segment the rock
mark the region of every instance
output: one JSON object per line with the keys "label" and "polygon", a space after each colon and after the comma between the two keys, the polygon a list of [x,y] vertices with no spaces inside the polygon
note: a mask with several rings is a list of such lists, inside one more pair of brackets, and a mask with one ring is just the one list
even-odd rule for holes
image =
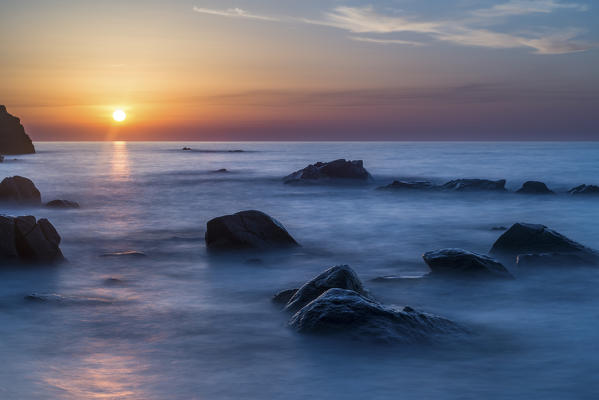
{"label": "rock", "polygon": [[209,249],[261,249],[297,246],[298,244],[295,240],[277,220],[262,212],[254,210],[243,211],[230,215],[221,216],[208,221],[205,237],[206,244]]}
{"label": "rock", "polygon": [[283,290],[273,296],[272,301],[277,304],[284,305],[286,305],[293,296],[298,290],[296,287],[295,289],[291,289]]}
{"label": "rock", "polygon": [[35,217],[31,216],[22,216],[14,218],[15,246],[19,260],[24,262],[39,263],[53,263],[63,261],[64,257],[59,247],[61,237],[51,223],[46,219],[39,219],[37,222]]}
{"label": "rock", "polygon": [[5,201],[26,204],[32,204],[36,205],[41,204],[41,195],[39,191],[31,180],[27,178],[19,176],[14,176],[12,177],[8,177],[2,180],[0,184],[0,201]]}
{"label": "rock", "polygon": [[349,183],[354,182],[366,182],[372,179],[371,175],[368,172],[363,166],[363,160],[358,160],[350,161],[343,159],[339,159],[331,162],[319,162],[312,164],[285,177],[284,180],[285,184],[294,183],[339,182],[344,182]]}
{"label": "rock", "polygon": [[16,242],[15,221],[13,217],[11,217],[0,215],[0,262],[7,261],[17,260],[19,257],[16,246]]}
{"label": "rock", "polygon": [[20,123],[20,119],[8,113],[6,108],[4,105],[0,105],[0,154],[26,154],[35,153],[35,149],[31,140]]}
{"label": "rock", "polygon": [[521,188],[516,191],[516,193],[527,194],[554,194],[554,192],[547,187],[544,182],[534,181],[528,181],[523,184]]}
{"label": "rock", "polygon": [[490,277],[513,278],[512,274],[498,261],[490,257],[460,249],[452,248],[426,252],[423,256],[423,259],[431,269],[433,275],[457,275],[469,277]]}
{"label": "rock", "polygon": [[575,195],[599,195],[599,186],[593,185],[587,185],[583,184],[569,190],[568,193]]}
{"label": "rock", "polygon": [[0,155],[0,163],[3,163],[4,161],[4,156],[2,155]]}
{"label": "rock", "polygon": [[537,253],[578,253],[595,254],[594,250],[586,247],[550,229],[543,225],[538,224],[516,223],[499,237],[492,247],[490,253],[516,256],[520,254]]}
{"label": "rock", "polygon": [[64,295],[53,293],[33,293],[24,297],[25,300],[33,302],[42,303],[62,305],[79,305],[83,306],[96,305],[109,305],[113,303],[111,299],[96,297],[75,296],[71,295]]}
{"label": "rock", "polygon": [[184,151],[188,151],[193,150],[189,147],[183,147],[182,150]]}
{"label": "rock", "polygon": [[104,284],[108,286],[119,286],[124,285],[125,282],[122,279],[111,277],[104,280]]}
{"label": "rock", "polygon": [[114,252],[101,254],[100,257],[146,257],[145,253],[133,250],[125,250],[127,251]]}
{"label": "rock", "polygon": [[55,208],[64,208],[62,209],[71,208],[80,208],[79,204],[76,202],[65,200],[56,199],[46,203],[46,207]]}
{"label": "rock", "polygon": [[333,288],[348,289],[367,297],[369,297],[356,273],[348,265],[341,265],[331,267],[306,283],[301,287],[297,291],[284,307],[286,311],[295,312],[303,307],[315,299],[329,289]]}
{"label": "rock", "polygon": [[394,180],[391,184],[377,188],[379,190],[393,190],[414,189],[423,190],[427,189],[431,189],[436,188],[430,182],[426,181],[400,181]]}
{"label": "rock", "polygon": [[441,186],[441,188],[446,190],[465,191],[506,191],[505,186],[506,181],[503,179],[495,181],[483,179],[456,179],[448,182]]}
{"label": "rock", "polygon": [[582,253],[541,253],[537,254],[521,254],[516,257],[516,262],[519,267],[543,266],[562,267],[566,267],[586,265],[593,265],[599,263],[599,257],[592,254]]}
{"label": "rock", "polygon": [[225,168],[220,168],[222,169],[215,170],[212,172],[217,173],[228,173],[229,171]]}
{"label": "rock", "polygon": [[417,311],[407,307],[400,311],[390,307],[384,306],[351,290],[332,288],[322,294],[291,317],[289,324],[292,328],[301,333],[346,335],[353,339],[377,341],[389,343],[411,343],[431,340],[439,335],[458,334],[467,332],[450,320],[434,315]]}

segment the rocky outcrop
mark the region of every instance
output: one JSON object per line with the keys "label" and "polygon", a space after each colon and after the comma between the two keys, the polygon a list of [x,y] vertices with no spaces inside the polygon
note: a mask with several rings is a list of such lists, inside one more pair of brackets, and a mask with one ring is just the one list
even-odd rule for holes
{"label": "rocky outcrop", "polygon": [[63,209],[74,208],[80,208],[80,205],[76,202],[71,201],[67,200],[57,199],[46,203],[46,207],[53,208],[59,208]]}
{"label": "rocky outcrop", "polygon": [[431,275],[451,275],[465,277],[488,277],[513,278],[513,275],[498,261],[490,257],[460,249],[452,248],[427,252],[423,255],[423,259],[431,269]]}
{"label": "rocky outcrop", "polygon": [[521,188],[516,191],[516,193],[525,194],[554,194],[554,192],[547,187],[545,183],[537,181],[528,181],[523,184]]}
{"label": "rocky outcrop", "polygon": [[440,187],[445,190],[466,191],[499,191],[503,192],[506,191],[505,186],[506,181],[504,179],[493,181],[494,180],[478,179],[458,179],[447,182]]}
{"label": "rocky outcrop", "polygon": [[573,195],[598,195],[599,197],[599,186],[593,185],[587,185],[583,184],[569,190],[568,193],[569,193]]}
{"label": "rocky outcrop", "polygon": [[391,343],[411,343],[431,340],[439,335],[458,334],[466,331],[450,320],[432,314],[416,311],[409,307],[400,310],[383,305],[354,291],[337,288],[333,288],[326,291],[313,301],[308,304],[291,317],[289,324],[292,328],[301,333],[345,335],[353,339],[376,341]]}
{"label": "rocky outcrop", "polygon": [[298,245],[294,238],[289,234],[282,224],[275,219],[262,212],[254,210],[243,211],[230,215],[221,216],[208,221],[205,237],[206,244],[209,249],[221,250],[228,249],[259,249],[278,248],[294,246]]}
{"label": "rocky outcrop", "polygon": [[372,178],[369,172],[363,166],[363,160],[357,160],[351,161],[343,159],[339,159],[331,162],[319,162],[312,164],[285,177],[283,181],[287,184],[294,183],[361,183],[370,181]]}
{"label": "rocky outcrop", "polygon": [[6,108],[4,105],[0,105],[0,154],[26,154],[35,153],[35,149],[31,140],[20,123],[20,119],[8,113]]}
{"label": "rocky outcrop", "polygon": [[8,177],[2,180],[0,184],[0,201],[10,202],[22,204],[30,204],[37,205],[41,204],[41,195],[39,191],[31,180],[27,178],[19,176],[15,176],[13,177]]}
{"label": "rocky outcrop", "polygon": [[59,246],[61,240],[60,236],[52,224],[46,219],[40,219],[36,221],[36,218],[32,216],[22,216],[16,217],[0,216],[0,260],[7,262],[44,263],[52,263],[65,260]]}
{"label": "rocky outcrop", "polygon": [[333,288],[338,288],[352,290],[364,296],[368,295],[356,273],[348,265],[339,265],[330,268],[304,284],[290,299],[285,307],[286,311],[295,312],[303,307],[307,304],[315,299],[327,290]]}
{"label": "rocky outcrop", "polygon": [[424,181],[402,181],[394,180],[391,184],[384,186],[378,187],[377,190],[415,190],[413,189],[420,190],[432,189],[436,187],[430,183],[432,182]]}

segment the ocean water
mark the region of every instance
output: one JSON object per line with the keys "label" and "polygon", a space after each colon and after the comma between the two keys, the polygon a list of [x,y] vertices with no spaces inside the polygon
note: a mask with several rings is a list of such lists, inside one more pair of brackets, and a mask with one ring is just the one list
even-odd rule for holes
{"label": "ocean water", "polygon": [[[36,143],[38,155],[10,156],[0,166],[3,176],[22,175],[34,180],[45,202],[59,197],[80,202],[81,210],[2,207],[3,214],[48,217],[63,237],[61,247],[69,263],[54,267],[0,268],[0,399],[397,399],[599,399],[599,268],[572,267],[514,270],[517,280],[500,282],[403,279],[375,280],[381,276],[416,277],[428,272],[420,256],[426,251],[452,246],[485,253],[501,233],[491,228],[519,222],[542,223],[589,247],[599,247],[599,199],[567,196],[526,196],[517,194],[397,192],[373,190],[398,178],[444,181],[457,178],[505,178],[514,191],[526,180],[540,180],[559,193],[580,184],[599,184],[599,143]],[[387,304],[406,305],[449,318],[471,330],[469,337],[435,344],[389,345],[298,335],[285,326],[289,317],[271,303],[271,296],[282,289],[297,287],[332,264],[350,264],[376,298]],[[259,209],[277,218],[303,246],[297,250],[260,255],[238,254],[216,256],[207,254],[203,238],[208,219],[246,209]],[[363,159],[376,182],[365,186],[284,186],[280,178],[315,161],[328,161],[338,158]],[[104,252],[140,250],[148,257],[100,257]],[[59,295],[45,302],[24,299],[31,293]],[[196,151],[180,151],[186,144]],[[212,172],[225,167],[230,173]]]}

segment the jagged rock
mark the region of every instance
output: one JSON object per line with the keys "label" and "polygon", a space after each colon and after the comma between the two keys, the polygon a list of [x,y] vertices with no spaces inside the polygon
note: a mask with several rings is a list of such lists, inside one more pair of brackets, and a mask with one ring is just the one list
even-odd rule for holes
{"label": "jagged rock", "polygon": [[46,207],[55,208],[78,208],[80,207],[78,203],[76,202],[71,201],[67,200],[57,199],[46,203]]}
{"label": "jagged rock", "polygon": [[391,184],[377,188],[379,190],[393,190],[414,189],[423,190],[428,189],[432,189],[436,187],[430,182],[426,181],[402,181],[394,180]]}
{"label": "jagged rock", "polygon": [[102,257],[144,257],[147,255],[144,253],[139,251],[131,250],[127,250],[125,251],[113,252],[109,253],[105,253],[100,255]]}
{"label": "jagged rock", "polygon": [[599,186],[593,185],[587,185],[583,184],[569,190],[568,193],[575,195],[599,195]]}
{"label": "jagged rock", "polygon": [[306,283],[301,287],[297,291],[284,307],[286,311],[295,312],[307,304],[315,299],[327,290],[333,288],[349,289],[368,297],[368,295],[356,273],[348,265],[341,265],[331,267]]}
{"label": "jagged rock", "polygon": [[599,259],[596,255],[578,252],[576,253],[549,253],[527,254],[521,254],[516,257],[516,262],[519,267],[543,266],[564,267],[587,265],[593,265],[599,263]]}
{"label": "jagged rock", "polygon": [[31,140],[20,123],[20,119],[8,113],[6,108],[4,105],[0,105],[0,154],[26,154],[35,153],[35,149]]}
{"label": "jagged rock", "polygon": [[554,194],[554,192],[547,187],[544,182],[534,181],[528,181],[523,184],[521,188],[516,191],[516,193],[527,194]]}
{"label": "jagged rock", "polygon": [[269,248],[297,246],[298,244],[292,236],[287,231],[282,224],[275,219],[262,212],[254,210],[243,211],[230,215],[221,216],[208,221],[205,237],[206,244],[209,249],[265,249]]}
{"label": "jagged rock", "polygon": [[578,253],[595,254],[594,250],[586,247],[578,243],[543,225],[538,224],[516,223],[499,237],[492,247],[490,253],[516,256],[520,254],[537,253]]}
{"label": "jagged rock", "polygon": [[29,263],[52,263],[65,260],[59,246],[61,239],[54,227],[47,219],[39,219],[37,222],[35,217],[31,216],[24,216],[14,217],[2,216],[0,219],[0,238],[2,239],[0,259],[7,261],[11,260]]}
{"label": "jagged rock", "polygon": [[5,201],[26,204],[35,204],[33,205],[41,204],[41,195],[39,191],[31,180],[27,178],[19,176],[10,177],[4,178],[0,184],[0,201]]}
{"label": "jagged rock", "polygon": [[279,292],[273,296],[272,301],[277,304],[286,305],[293,296],[298,290],[296,287],[295,289],[291,289],[283,290]]}
{"label": "jagged rock", "polygon": [[406,307],[401,311],[378,303],[351,290],[333,288],[328,290],[304,307],[291,317],[289,324],[292,328],[301,333],[346,335],[353,339],[388,342],[409,343],[429,341],[440,335],[463,334],[465,330],[450,320],[431,314],[415,311],[411,307]]}
{"label": "jagged rock", "polygon": [[441,186],[441,188],[446,190],[465,191],[505,191],[505,185],[506,181],[503,179],[494,181],[490,180],[482,179],[456,179],[448,182]]}
{"label": "jagged rock", "polygon": [[363,160],[357,160],[351,161],[343,159],[339,159],[331,162],[319,162],[310,165],[289,175],[284,178],[284,183],[304,183],[329,182],[327,183],[342,182],[348,183],[355,182],[366,182],[372,179],[371,175],[363,166]]}
{"label": "jagged rock", "polygon": [[513,278],[513,275],[498,261],[490,257],[460,249],[452,248],[426,252],[423,256],[423,259],[431,269],[431,275],[456,275],[468,277],[490,277]]}

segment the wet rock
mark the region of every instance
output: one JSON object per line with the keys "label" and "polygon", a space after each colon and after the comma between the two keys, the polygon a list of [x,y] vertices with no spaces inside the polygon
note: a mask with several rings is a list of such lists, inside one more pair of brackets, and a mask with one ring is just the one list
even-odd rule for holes
{"label": "wet rock", "polygon": [[243,211],[230,215],[221,216],[208,221],[205,237],[206,244],[209,249],[259,249],[278,248],[294,246],[298,245],[294,238],[289,234],[282,224],[275,219],[262,212],[254,210]]}
{"label": "wet rock", "polygon": [[13,217],[9,217],[0,215],[0,262],[4,261],[8,261],[17,260],[19,256],[16,246],[16,242],[15,221]]}
{"label": "wet rock", "polygon": [[490,257],[460,249],[452,248],[426,252],[423,256],[423,259],[431,269],[431,275],[456,275],[466,277],[490,277],[513,278],[512,274],[498,261]]}
{"label": "wet rock", "polygon": [[10,177],[4,178],[0,184],[0,201],[12,202],[22,204],[28,204],[37,205],[41,204],[41,195],[39,191],[31,180],[27,178],[19,176]]}
{"label": "wet rock", "polygon": [[283,181],[287,184],[292,183],[312,183],[323,182],[332,183],[336,182],[341,183],[345,183],[366,182],[372,179],[371,175],[363,166],[363,160],[355,160],[351,161],[343,159],[339,159],[331,162],[319,162],[312,164],[285,177]]}
{"label": "wet rock", "polygon": [[400,311],[380,304],[351,290],[332,288],[322,294],[291,317],[289,324],[292,328],[301,333],[346,335],[353,339],[384,342],[389,343],[409,343],[429,341],[440,335],[465,334],[465,330],[449,320],[435,315],[417,311],[407,307]]}
{"label": "wet rock", "polygon": [[37,222],[35,217],[31,216],[19,216],[14,219],[15,225],[15,245],[20,260],[25,262],[40,263],[53,263],[63,261],[64,257],[59,247],[61,237],[51,223],[46,219],[39,219]]}
{"label": "wet rock", "polygon": [[101,254],[100,257],[146,257],[146,254],[142,252],[133,250],[127,250],[125,251],[113,252]]}
{"label": "wet rock", "polygon": [[506,181],[504,179],[493,181],[494,180],[478,179],[458,179],[447,182],[440,187],[445,190],[466,191],[499,191],[503,192],[506,191],[505,186]]}
{"label": "wet rock", "polygon": [[542,266],[555,267],[567,267],[587,265],[595,265],[599,263],[599,257],[593,254],[581,253],[554,253],[523,254],[516,256],[516,262],[519,267],[538,267]]}
{"label": "wet rock", "polygon": [[285,311],[295,312],[316,298],[329,289],[334,288],[348,289],[359,293],[364,296],[368,295],[356,273],[348,265],[338,265],[330,268],[323,272],[300,287],[289,301],[285,307]]}
{"label": "wet rock", "polygon": [[599,186],[593,185],[587,185],[583,184],[569,190],[568,193],[572,194],[573,195],[599,195]]}
{"label": "wet rock", "polygon": [[284,305],[286,305],[289,301],[295,294],[298,290],[296,287],[295,289],[291,289],[283,290],[279,292],[273,296],[272,301],[277,304]]}
{"label": "wet rock", "polygon": [[0,163],[3,163],[4,161],[4,156],[2,155],[0,155]]}
{"label": "wet rock", "polygon": [[401,190],[408,189],[408,190],[412,189],[423,190],[436,188],[434,187],[431,182],[425,181],[402,181],[394,180],[391,184],[377,188],[379,190]]}
{"label": "wet rock", "polygon": [[6,108],[4,105],[0,105],[0,154],[26,154],[35,153],[35,149],[30,138],[26,133],[20,121],[20,119],[8,113]]}
{"label": "wet rock", "polygon": [[490,253],[516,256],[520,254],[539,253],[571,253],[594,254],[594,250],[586,247],[578,243],[543,225],[538,224],[516,223],[499,237],[492,247]]}
{"label": "wet rock", "polygon": [[521,188],[516,191],[516,193],[525,194],[554,194],[554,192],[547,187],[544,182],[534,181],[528,181],[523,184]]}
{"label": "wet rock", "polygon": [[222,169],[215,170],[212,172],[217,173],[228,173],[229,171],[225,168],[220,168]]}
{"label": "wet rock", "polygon": [[53,208],[59,208],[63,209],[74,208],[80,208],[79,204],[76,202],[67,200],[57,199],[46,203],[46,207]]}
{"label": "wet rock", "polygon": [[189,147],[183,147],[182,150],[184,151],[188,151],[193,150]]}

